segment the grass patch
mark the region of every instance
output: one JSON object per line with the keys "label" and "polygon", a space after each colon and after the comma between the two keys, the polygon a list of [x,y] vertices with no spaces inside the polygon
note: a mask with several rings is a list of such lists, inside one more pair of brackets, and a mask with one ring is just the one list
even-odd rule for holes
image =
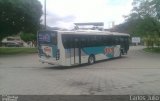
{"label": "grass patch", "polygon": [[14,48],[8,47],[1,47],[0,50],[0,55],[8,55],[21,54],[25,54],[36,53],[37,52],[37,48],[25,48],[19,47],[21,48],[12,47]]}
{"label": "grass patch", "polygon": [[158,53],[160,53],[160,48],[144,48],[143,50],[147,52]]}

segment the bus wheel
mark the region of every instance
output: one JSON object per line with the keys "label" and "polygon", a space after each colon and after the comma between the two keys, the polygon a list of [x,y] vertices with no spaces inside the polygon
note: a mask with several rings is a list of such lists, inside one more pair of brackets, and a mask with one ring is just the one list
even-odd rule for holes
{"label": "bus wheel", "polygon": [[90,55],[88,59],[88,63],[91,64],[95,63],[95,59],[94,55]]}

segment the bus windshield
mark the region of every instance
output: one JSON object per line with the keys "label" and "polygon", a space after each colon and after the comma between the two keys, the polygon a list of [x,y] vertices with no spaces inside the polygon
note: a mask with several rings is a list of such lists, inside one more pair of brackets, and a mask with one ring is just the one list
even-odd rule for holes
{"label": "bus windshield", "polygon": [[57,36],[56,32],[50,31],[42,31],[38,32],[38,43],[41,44],[51,44],[56,45],[57,43]]}

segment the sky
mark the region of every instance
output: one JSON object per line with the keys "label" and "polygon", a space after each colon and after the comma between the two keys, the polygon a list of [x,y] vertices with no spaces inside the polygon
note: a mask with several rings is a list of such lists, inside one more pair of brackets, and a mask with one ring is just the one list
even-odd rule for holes
{"label": "sky", "polygon": [[[115,24],[116,25],[121,23],[125,21],[124,20],[123,16],[129,14],[132,8],[132,0],[46,0],[47,16],[47,25],[53,27],[59,27],[63,28],[72,29],[74,25],[74,23],[89,22],[104,22],[104,28],[110,28],[112,24],[113,21]],[[44,0],[39,0],[43,6],[44,8]],[[44,16],[42,16],[42,20],[44,21]]]}

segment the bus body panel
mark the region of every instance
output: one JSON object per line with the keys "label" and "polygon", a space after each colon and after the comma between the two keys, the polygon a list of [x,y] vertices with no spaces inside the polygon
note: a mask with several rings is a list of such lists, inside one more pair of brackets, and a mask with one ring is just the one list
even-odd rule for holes
{"label": "bus body panel", "polygon": [[[60,65],[65,66],[80,65],[78,64],[88,63],[88,60],[90,55],[94,55],[95,57],[95,61],[101,60],[108,59],[121,56],[122,50],[127,53],[127,52],[129,48],[129,44],[128,39],[130,37],[124,34],[118,34],[116,33],[115,35],[107,34],[106,35],[104,34],[105,32],[94,32],[92,36],[92,32],[90,33],[87,32],[85,35],[85,33],[75,32],[71,32],[51,31],[43,31],[45,32],[41,34],[41,32],[38,33],[38,47],[39,59],[42,63],[46,63]],[[100,45],[96,46],[97,45],[87,46],[87,44],[88,40],[96,38],[97,37],[96,41],[97,40],[101,40],[101,44],[104,44],[102,40],[109,43],[105,43],[108,45]],[[41,39],[41,37],[44,37],[48,34],[50,37],[51,42],[48,43],[42,42],[46,40],[44,40]],[[98,44],[95,42],[92,41],[94,40],[91,40],[90,44]],[[108,41],[104,40],[104,37],[108,39],[106,40]],[[68,40],[69,42],[69,43],[67,42]]]}
{"label": "bus body panel", "polygon": [[65,49],[65,53],[66,65],[71,66],[69,65],[74,65],[78,64],[77,65],[79,64],[88,63],[88,59],[91,54],[93,54],[95,57],[96,61],[101,60],[108,59],[116,57],[119,57],[120,55],[120,45],[115,45],[117,46],[111,46],[95,47],[90,47],[82,48],[81,51],[81,63],[79,63],[78,48],[75,48]]}
{"label": "bus body panel", "polygon": [[43,63],[53,64],[55,65],[59,65],[59,63],[60,63],[58,58],[60,57],[57,57],[58,45],[59,47],[58,43],[57,38],[58,37],[57,32],[49,31],[42,31],[38,33],[37,38],[38,47],[39,61]]}

